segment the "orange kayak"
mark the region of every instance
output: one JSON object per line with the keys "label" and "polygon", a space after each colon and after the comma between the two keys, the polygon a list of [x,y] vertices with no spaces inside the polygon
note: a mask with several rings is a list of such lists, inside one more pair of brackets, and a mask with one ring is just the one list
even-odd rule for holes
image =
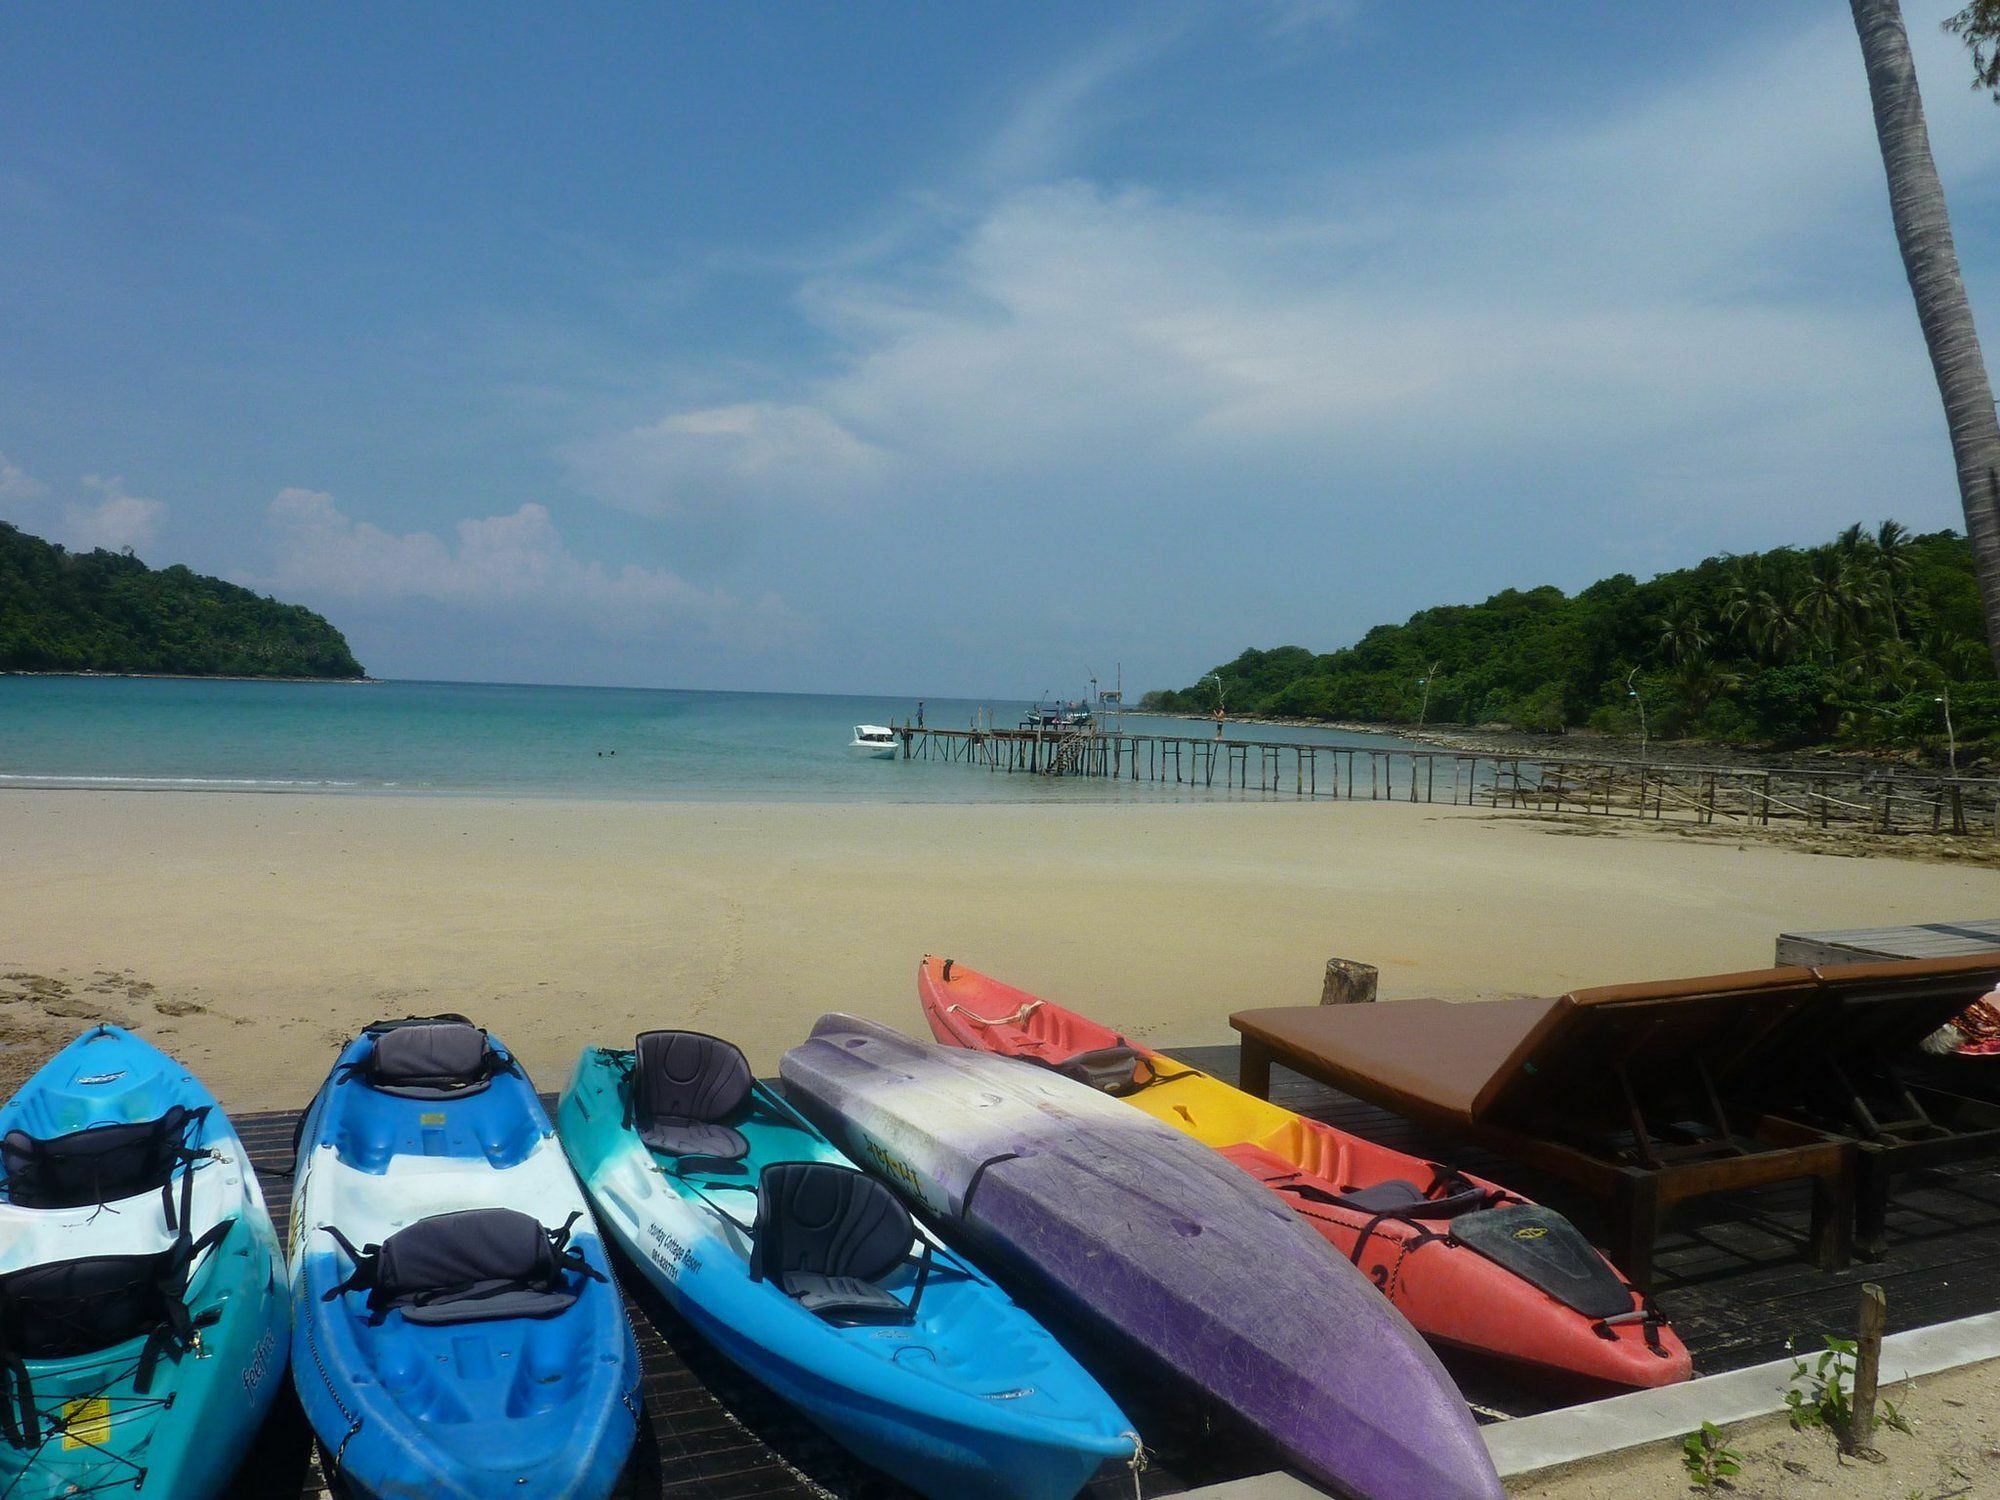
{"label": "orange kayak", "polygon": [[1483,1179],[1370,1142],[1243,1092],[1066,1009],[947,960],[925,957],[919,969],[919,995],[928,1023],[941,1043],[1028,1060],[1090,1083],[1209,1145],[1268,1186],[1368,1276],[1419,1332],[1432,1342],[1586,1380],[1633,1387],[1657,1387],[1690,1377],[1691,1356],[1666,1321],[1563,1216]]}

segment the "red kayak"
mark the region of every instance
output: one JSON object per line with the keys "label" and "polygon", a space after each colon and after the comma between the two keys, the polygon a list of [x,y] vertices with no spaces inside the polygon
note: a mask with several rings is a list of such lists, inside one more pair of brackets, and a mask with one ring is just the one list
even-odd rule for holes
{"label": "red kayak", "polygon": [[1637,1387],[1661,1386],[1690,1378],[1691,1356],[1665,1320],[1563,1216],[1489,1182],[1370,1142],[1242,1092],[1077,1014],[949,961],[925,957],[919,971],[919,996],[932,1031],[942,1043],[1028,1060],[1090,1083],[1200,1140],[1266,1184],[1368,1275],[1418,1331],[1435,1343],[1598,1382]]}

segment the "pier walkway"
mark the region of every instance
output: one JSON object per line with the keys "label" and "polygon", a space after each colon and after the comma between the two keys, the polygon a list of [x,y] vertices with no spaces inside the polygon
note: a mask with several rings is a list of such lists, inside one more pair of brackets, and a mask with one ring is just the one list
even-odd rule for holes
{"label": "pier walkway", "polygon": [[1664,821],[1765,826],[1777,824],[1886,833],[2000,834],[2000,779],[1944,775],[1858,763],[1851,768],[1733,766],[1642,762],[1505,752],[1350,747],[1332,743],[1129,732],[1121,728],[959,729],[894,725],[904,761],[956,763],[998,774],[1090,778],[1317,799],[1431,803],[1533,812],[1632,816]]}

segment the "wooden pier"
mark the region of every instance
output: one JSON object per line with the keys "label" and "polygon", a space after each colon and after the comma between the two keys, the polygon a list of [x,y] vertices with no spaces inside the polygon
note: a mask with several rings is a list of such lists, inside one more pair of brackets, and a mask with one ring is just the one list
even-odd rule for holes
{"label": "wooden pier", "polygon": [[1433,803],[1549,813],[1590,814],[1743,826],[1789,825],[1854,831],[2000,836],[2000,779],[1946,776],[1895,768],[1752,767],[1623,761],[1436,749],[1375,749],[1326,743],[1141,733],[1103,727],[953,729],[906,724],[895,727],[904,760],[956,762],[998,774],[1080,777],[1316,799]]}

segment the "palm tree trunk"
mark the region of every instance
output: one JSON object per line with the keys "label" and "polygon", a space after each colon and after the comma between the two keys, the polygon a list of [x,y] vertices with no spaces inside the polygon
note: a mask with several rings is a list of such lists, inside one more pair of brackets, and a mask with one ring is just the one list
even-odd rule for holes
{"label": "palm tree trunk", "polygon": [[1943,191],[1931,152],[1920,93],[1898,0],[1850,0],[1864,59],[1897,238],[1947,416],[1964,513],[1984,606],[1989,649],[2000,668],[2000,426],[1952,238]]}

